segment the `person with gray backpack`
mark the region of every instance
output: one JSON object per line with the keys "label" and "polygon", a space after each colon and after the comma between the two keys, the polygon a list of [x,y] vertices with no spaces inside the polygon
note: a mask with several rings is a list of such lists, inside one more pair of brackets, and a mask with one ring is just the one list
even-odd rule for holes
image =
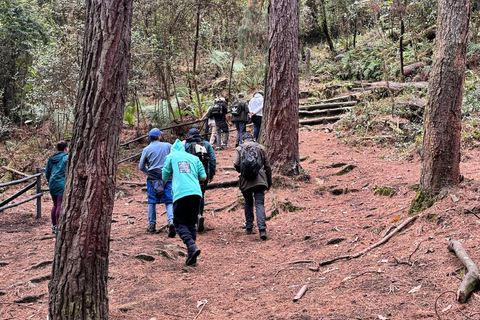
{"label": "person with gray backpack", "polygon": [[266,218],[264,205],[265,191],[271,189],[272,181],[271,167],[268,160],[265,147],[254,141],[253,135],[249,133],[245,133],[242,138],[242,142],[235,150],[234,166],[236,171],[240,173],[239,180],[239,187],[245,200],[245,206],[244,210],[246,223],[245,225],[247,234],[253,234],[254,210],[254,205],[259,235],[261,240],[267,240],[266,227]]}
{"label": "person with gray backpack", "polygon": [[231,120],[235,125],[237,132],[236,143],[235,148],[241,143],[243,134],[246,132],[246,126],[248,119],[248,112],[249,114],[248,103],[244,99],[244,94],[239,92],[238,96],[238,100],[234,101],[231,107],[230,112],[231,116]]}

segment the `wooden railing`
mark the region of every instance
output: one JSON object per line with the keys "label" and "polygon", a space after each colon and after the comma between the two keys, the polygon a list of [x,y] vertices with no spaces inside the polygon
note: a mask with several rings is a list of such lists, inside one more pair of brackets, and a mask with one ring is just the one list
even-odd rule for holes
{"label": "wooden railing", "polygon": [[[37,199],[37,214],[36,219],[41,218],[41,198],[44,192],[49,190],[41,190],[41,176],[43,175],[44,169],[42,168],[36,168],[36,174],[17,180],[12,181],[0,184],[0,188],[14,185],[26,182],[32,179],[36,179],[13,195],[4,200],[0,202],[0,212],[1,212],[7,209],[12,208],[32,200]],[[25,193],[35,187],[36,189],[36,194],[22,200],[9,205],[7,204]]]}

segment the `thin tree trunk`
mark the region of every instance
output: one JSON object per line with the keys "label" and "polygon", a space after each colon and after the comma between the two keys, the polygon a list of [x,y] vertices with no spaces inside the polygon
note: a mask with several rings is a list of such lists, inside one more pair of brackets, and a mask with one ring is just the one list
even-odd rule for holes
{"label": "thin tree trunk", "polygon": [[298,16],[299,4],[298,0],[271,0],[269,10],[269,48],[266,99],[264,110],[264,115],[266,131],[266,143],[268,155],[276,171],[286,175],[295,175],[300,173],[298,138],[298,130],[299,126],[298,117],[298,96],[299,90],[298,67]]}
{"label": "thin tree trunk", "polygon": [[171,72],[170,67],[169,69],[169,73],[171,78],[174,91],[174,95],[177,103],[177,107],[179,111],[180,122],[183,122],[182,113],[180,106],[180,105],[176,89],[175,81],[172,73]]}
{"label": "thin tree trunk", "polygon": [[235,49],[232,49],[232,59],[230,69],[229,79],[228,94],[228,101],[230,102],[234,101],[232,100],[231,91],[231,87],[233,75],[234,64],[236,56],[235,53]]}
{"label": "thin tree trunk", "polygon": [[199,38],[200,16],[200,0],[198,3],[196,19],[196,30],[194,47],[193,70],[193,75],[195,90],[198,105],[198,109],[199,119],[203,116],[202,106],[199,93],[197,77],[197,60],[198,50]]}
{"label": "thin tree trunk", "polygon": [[404,24],[403,16],[399,18],[401,19],[400,23],[400,37],[399,42],[400,62],[400,67],[401,75],[401,79],[403,82],[405,77],[404,72],[404,54],[403,40],[405,31]]}
{"label": "thin tree trunk", "polygon": [[311,75],[310,74],[311,55],[311,51],[310,48],[306,48],[305,53],[306,51],[305,67],[305,71],[307,79],[310,80]]}
{"label": "thin tree trunk", "polygon": [[66,184],[55,247],[52,278],[49,284],[49,319],[108,319],[108,298],[107,282],[109,258],[109,242],[114,201],[118,150],[124,109],[127,93],[127,76],[129,60],[132,7],[132,0],[113,0],[109,1],[89,0],[86,5],[85,34],[80,82],[77,96],[72,139],[66,172]]}
{"label": "thin tree trunk", "polygon": [[463,94],[468,28],[471,7],[470,0],[438,0],[438,6],[437,31],[433,66],[429,85],[427,106],[425,110],[424,121],[423,156],[421,169],[420,188],[431,195],[437,194],[444,188],[458,185],[460,177],[460,167],[461,111]]}
{"label": "thin tree trunk", "polygon": [[324,34],[326,38],[327,43],[329,47],[332,52],[336,52],[335,51],[334,45],[329,32],[327,21],[326,9],[325,4],[325,0],[320,0],[320,3],[322,11],[322,21],[321,21]]}

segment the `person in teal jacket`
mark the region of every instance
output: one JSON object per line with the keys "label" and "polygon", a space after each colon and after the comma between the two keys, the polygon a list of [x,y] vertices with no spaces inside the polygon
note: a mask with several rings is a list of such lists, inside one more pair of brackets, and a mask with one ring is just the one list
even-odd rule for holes
{"label": "person in teal jacket", "polygon": [[68,150],[67,141],[62,140],[57,143],[57,151],[52,154],[49,158],[45,170],[45,174],[48,181],[50,194],[51,194],[54,205],[51,211],[52,232],[56,234],[57,227],[65,186],[65,178],[66,164],[68,156]]}
{"label": "person in teal jacket", "polygon": [[196,227],[198,210],[202,196],[202,193],[199,181],[205,181],[207,177],[204,167],[198,157],[187,153],[181,141],[177,139],[171,149],[171,153],[165,157],[164,165],[162,171],[162,178],[165,182],[172,177],[173,215],[173,220],[176,232],[185,244],[187,246],[188,254],[186,261],[186,266],[195,266],[197,258],[201,251],[195,244],[197,231]]}

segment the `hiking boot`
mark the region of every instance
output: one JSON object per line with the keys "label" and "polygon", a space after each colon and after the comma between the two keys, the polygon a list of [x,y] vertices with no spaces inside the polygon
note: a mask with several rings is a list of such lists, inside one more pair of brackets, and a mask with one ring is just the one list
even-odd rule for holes
{"label": "hiking boot", "polygon": [[186,263],[187,266],[195,266],[197,261],[197,257],[200,255],[201,251],[195,244],[188,247],[188,256],[185,263]]}
{"label": "hiking boot", "polygon": [[150,223],[147,228],[147,233],[151,233],[152,234],[156,232],[156,224],[154,223]]}
{"label": "hiking boot", "polygon": [[174,238],[176,234],[175,228],[173,224],[173,222],[168,222],[168,237],[170,238]]}
{"label": "hiking boot", "polygon": [[199,232],[204,231],[204,222],[205,218],[201,215],[198,215],[197,230]]}
{"label": "hiking boot", "polygon": [[267,240],[267,237],[266,230],[260,230],[259,232],[259,236],[261,240]]}
{"label": "hiking boot", "polygon": [[56,225],[52,225],[52,233],[55,234],[57,233],[57,226]]}
{"label": "hiking boot", "polygon": [[246,234],[252,234],[253,232],[253,228],[246,228]]}
{"label": "hiking boot", "polygon": [[222,147],[223,149],[227,149],[232,148],[228,145],[223,145]]}

